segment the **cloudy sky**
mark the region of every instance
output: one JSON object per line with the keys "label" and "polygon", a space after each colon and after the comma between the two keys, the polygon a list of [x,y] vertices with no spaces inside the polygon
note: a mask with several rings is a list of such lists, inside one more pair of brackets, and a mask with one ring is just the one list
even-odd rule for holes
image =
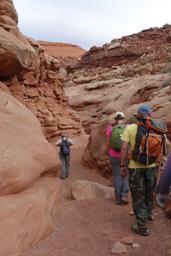
{"label": "cloudy sky", "polygon": [[118,38],[122,36],[132,34],[151,27],[161,26],[167,23],[171,24],[171,16],[170,12],[171,8],[171,0],[13,0],[19,16],[19,26],[21,30],[25,35],[30,36],[36,39],[77,44],[87,49],[94,45],[99,46],[107,42],[109,42],[114,38]]}

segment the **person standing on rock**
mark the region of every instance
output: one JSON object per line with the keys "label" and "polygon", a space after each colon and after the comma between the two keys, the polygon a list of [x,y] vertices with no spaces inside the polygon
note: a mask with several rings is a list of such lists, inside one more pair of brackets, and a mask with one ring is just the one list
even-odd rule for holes
{"label": "person standing on rock", "polygon": [[136,223],[132,227],[133,231],[141,235],[145,236],[149,235],[149,230],[147,226],[147,221],[153,220],[152,210],[153,208],[153,190],[157,175],[159,162],[160,163],[163,152],[164,143],[163,139],[165,135],[164,134],[167,130],[163,123],[159,120],[152,119],[151,114],[151,108],[147,105],[143,105],[138,108],[136,116],[138,121],[136,124],[131,124],[126,127],[123,133],[122,138],[123,142],[121,152],[121,173],[123,176],[127,175],[126,161],[128,157],[128,149],[132,151],[129,154],[129,161],[128,165],[129,175],[129,183],[131,192],[133,208],[135,215],[136,219]]}
{"label": "person standing on rock", "polygon": [[59,155],[61,162],[61,179],[64,179],[69,176],[70,168],[70,146],[74,145],[73,144],[72,140],[70,139],[66,133],[62,133],[61,136],[61,138],[57,141],[56,146],[60,146]]}
{"label": "person standing on rock", "polygon": [[120,153],[121,147],[121,142],[122,144],[121,137],[123,132],[125,128],[124,119],[124,113],[120,112],[116,112],[115,117],[114,115],[115,122],[113,126],[113,128],[110,124],[107,128],[106,132],[107,140],[107,147],[109,158],[111,164],[112,170],[113,182],[115,197],[115,203],[118,204],[127,204],[128,202],[127,196],[128,194],[129,188],[128,181],[128,177],[127,175],[123,176],[121,176],[120,164],[120,160],[121,152]]}

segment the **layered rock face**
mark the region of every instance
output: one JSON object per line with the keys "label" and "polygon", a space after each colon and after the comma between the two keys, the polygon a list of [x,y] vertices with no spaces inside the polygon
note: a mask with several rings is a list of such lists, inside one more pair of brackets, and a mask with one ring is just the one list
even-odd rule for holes
{"label": "layered rock face", "polygon": [[1,83],[0,86],[0,116],[1,120],[0,129],[0,136],[1,144],[0,153],[1,157],[0,166],[0,205],[1,209],[0,218],[0,241],[1,255],[6,256],[11,256],[16,255],[45,237],[51,233],[53,229],[53,216],[63,196],[63,192],[62,184],[58,181],[56,177],[59,167],[59,162],[57,158],[56,153],[52,147],[47,141],[44,136],[39,122],[30,110],[24,106],[13,97],[7,87]]}
{"label": "layered rock face", "polygon": [[42,41],[38,41],[40,45],[44,48],[47,54],[53,57],[58,58],[62,58],[73,57],[81,58],[81,57],[86,51],[82,48],[77,45],[69,44],[65,43],[51,42]]}
{"label": "layered rock face", "polygon": [[138,73],[140,74],[149,72],[150,73],[155,73],[158,71],[160,72],[162,67],[164,63],[170,62],[171,54],[171,45],[170,47],[171,39],[171,26],[167,25],[164,25],[163,28],[154,28],[148,29],[136,34],[129,36],[125,36],[120,39],[114,39],[109,43],[102,46],[104,47],[92,47],[89,51],[84,54],[80,62],[76,68],[80,67],[81,68],[86,66],[89,67],[107,67],[116,66],[116,70],[121,64],[122,66],[124,76],[133,76]]}
{"label": "layered rock face", "polygon": [[166,25],[162,28],[157,28],[146,30],[134,35],[115,40],[107,44],[100,48],[93,48],[84,54],[80,62],[72,68],[68,68],[68,75],[66,83],[66,92],[69,97],[70,106],[79,114],[86,132],[91,135],[84,157],[84,162],[93,168],[99,169],[104,175],[108,176],[111,172],[107,158],[105,147],[105,131],[116,111],[124,111],[128,120],[130,115],[136,111],[140,103],[145,103],[150,105],[153,109],[153,116],[157,118],[161,118],[167,122],[169,130],[169,138],[171,138],[171,120],[169,112],[171,108],[171,74],[171,66],[170,62],[171,58],[171,44],[170,40],[171,26]]}
{"label": "layered rock face", "polygon": [[55,136],[64,130],[72,134],[76,134],[80,132],[81,127],[79,118],[68,108],[68,100],[64,93],[63,84],[63,80],[59,73],[60,67],[58,61],[45,54],[42,48],[34,40],[25,38],[20,32],[17,26],[18,19],[16,11],[11,0],[1,0],[0,3],[0,108],[0,138],[1,142],[0,153],[1,157],[0,166],[0,245],[1,255],[6,256],[20,255],[22,251],[36,243],[51,233],[53,229],[53,217],[63,196],[63,188],[61,183],[56,177],[59,167],[59,162],[55,151],[45,138],[44,133],[48,139]]}
{"label": "layered rock face", "polygon": [[18,18],[12,2],[13,1],[3,0],[0,4],[0,21],[1,25],[0,32],[0,78],[9,88],[13,96],[32,110],[41,123],[44,133],[48,139],[58,135],[63,129],[73,135],[80,133],[81,129],[80,119],[75,114],[68,106],[68,99],[65,95],[63,88],[63,79],[60,73],[60,68],[59,61],[47,55],[39,44],[34,40],[25,38],[20,32],[17,26]]}
{"label": "layered rock face", "polygon": [[82,48],[77,45],[70,44],[66,43],[50,42],[42,41],[38,41],[41,46],[45,51],[45,53],[55,58],[59,61],[60,65],[60,72],[63,76],[65,80],[66,74],[66,68],[76,65],[81,58],[81,57],[86,51]]}

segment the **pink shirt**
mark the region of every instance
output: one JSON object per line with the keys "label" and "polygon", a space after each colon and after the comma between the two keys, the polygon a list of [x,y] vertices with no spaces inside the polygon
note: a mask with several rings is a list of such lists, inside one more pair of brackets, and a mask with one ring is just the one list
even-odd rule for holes
{"label": "pink shirt", "polygon": [[[120,158],[121,154],[121,152],[119,151],[113,150],[115,149],[110,148],[109,151],[109,155],[113,157]],[[106,133],[106,135],[109,139],[111,136],[112,131],[112,127],[110,124],[107,128]]]}

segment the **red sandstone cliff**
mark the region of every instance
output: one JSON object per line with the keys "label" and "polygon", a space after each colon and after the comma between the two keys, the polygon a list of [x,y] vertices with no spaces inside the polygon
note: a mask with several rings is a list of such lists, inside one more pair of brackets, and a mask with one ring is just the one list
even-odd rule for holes
{"label": "red sandstone cliff", "polygon": [[81,57],[86,51],[82,48],[76,45],[65,43],[54,42],[38,41],[41,46],[45,48],[46,53],[53,57],[57,57],[55,58],[61,57],[65,58],[66,57],[70,57],[81,58]]}
{"label": "red sandstone cliff", "polygon": [[153,109],[153,116],[166,120],[169,130],[169,138],[171,133],[171,115],[170,117],[171,106],[171,26],[166,25],[161,28],[156,28],[145,30],[137,34],[124,37],[120,39],[114,40],[102,47],[94,47],[83,55],[79,63],[68,70],[68,74],[66,84],[66,92],[69,97],[70,106],[78,113],[83,123],[83,125],[87,133],[91,134],[88,146],[84,155],[84,162],[90,166],[98,169],[102,172],[107,175],[110,171],[105,149],[105,130],[116,111],[124,111],[128,119],[129,115],[135,112],[140,103],[148,103]]}
{"label": "red sandstone cliff", "polygon": [[20,32],[17,26],[18,19],[16,11],[14,8],[12,1],[3,0],[0,4],[0,58],[0,78],[8,87],[15,98],[32,110],[35,115],[39,120],[43,128],[44,133],[48,139],[49,138],[56,136],[63,130],[67,131],[72,135],[80,133],[81,127],[80,121],[73,110],[72,112],[68,105],[68,99],[65,94],[63,86],[64,82],[61,74],[59,61],[54,58],[47,55],[39,44],[32,39],[25,38]]}
{"label": "red sandstone cliff", "polygon": [[93,47],[87,52],[83,55],[79,64],[78,67],[91,67],[89,66],[98,67],[106,67],[119,66],[126,67],[128,72],[128,73],[124,75],[131,76],[139,72],[139,70],[135,70],[135,72],[131,72],[131,67],[130,69],[125,66],[130,65],[136,67],[146,68],[146,64],[150,63],[151,65],[148,72],[155,73],[163,66],[161,64],[165,63],[170,62],[171,54],[170,43],[171,45],[171,26],[165,25],[161,28],[151,28],[143,31],[139,33],[128,36],[125,36],[120,39],[115,39],[101,47]]}
{"label": "red sandstone cliff", "polygon": [[20,255],[22,251],[49,235],[53,229],[53,216],[63,196],[63,192],[62,184],[56,177],[59,167],[59,162],[55,151],[45,138],[44,133],[47,138],[55,137],[63,130],[67,131],[72,135],[80,133],[81,127],[80,119],[76,115],[69,107],[68,100],[64,92],[64,82],[61,76],[59,61],[47,55],[38,43],[32,39],[25,38],[20,32],[17,25],[18,21],[18,17],[12,0],[0,0],[0,117],[1,121],[0,126],[0,139],[1,143],[0,152],[1,157],[0,164],[0,247],[1,255],[6,256]]}
{"label": "red sandstone cliff", "polygon": [[45,49],[45,53],[59,60],[61,66],[65,68],[65,67],[75,65],[80,59],[83,54],[85,54],[86,51],[82,48],[76,45],[64,43],[53,42],[39,41],[39,44]]}

